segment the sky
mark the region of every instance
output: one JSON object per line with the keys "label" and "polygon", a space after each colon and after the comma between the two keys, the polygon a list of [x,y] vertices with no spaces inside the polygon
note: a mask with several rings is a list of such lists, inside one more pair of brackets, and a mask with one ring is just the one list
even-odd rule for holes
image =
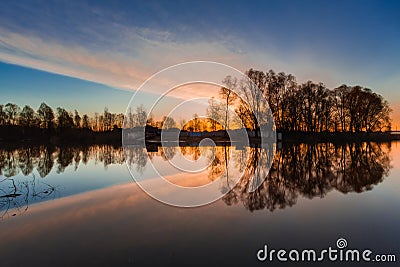
{"label": "sky", "polygon": [[153,74],[171,65],[196,60],[207,60],[224,63],[243,71],[252,68],[263,70],[273,69],[278,72],[292,73],[300,83],[309,80],[324,82],[330,89],[343,84],[354,85],[358,84],[372,89],[388,99],[394,112],[395,125],[400,119],[400,1],[343,0],[329,1],[306,0],[302,1],[215,1],[2,1],[0,11],[0,99],[3,104],[11,101],[20,105],[29,104],[35,108],[43,101],[54,107],[61,106],[71,110],[76,109],[84,113],[101,112],[105,105],[113,112],[124,112],[134,91]]}

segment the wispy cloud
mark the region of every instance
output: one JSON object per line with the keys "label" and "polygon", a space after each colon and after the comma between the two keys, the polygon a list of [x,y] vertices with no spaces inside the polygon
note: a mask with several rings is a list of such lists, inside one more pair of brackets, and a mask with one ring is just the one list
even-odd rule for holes
{"label": "wispy cloud", "polygon": [[231,51],[217,42],[178,43],[169,39],[169,32],[159,32],[145,28],[135,28],[122,31],[118,47],[105,47],[95,50],[91,50],[83,45],[64,44],[58,40],[46,39],[36,36],[12,32],[0,28],[0,60],[5,62],[92,81],[124,89],[135,89],[150,76],[162,68],[181,62],[201,59],[233,63],[239,65],[242,60],[241,55]]}
{"label": "wispy cloud", "polygon": [[[139,11],[134,10],[135,20],[130,19],[133,14],[126,14],[122,8],[110,10],[104,7],[94,7],[83,4],[64,3],[56,8],[27,6],[16,3],[0,12],[0,46],[0,61],[6,62],[96,82],[124,89],[136,89],[151,75],[169,66],[187,61],[206,60],[224,63],[243,71],[251,67],[263,69],[273,68],[279,70],[292,71],[302,78],[304,66],[295,66],[291,60],[282,59],[271,44],[251,44],[252,40],[247,40],[226,31],[219,32],[217,24],[212,28],[200,26],[192,28],[190,20],[185,24],[180,21],[166,27],[155,23],[156,19],[146,16],[141,20]],[[181,90],[178,96],[182,98],[204,96],[204,92],[197,90],[186,92]],[[155,17],[162,15],[163,8],[152,7]],[[322,70],[318,66],[313,70]],[[202,22],[192,21],[198,25]],[[167,21],[174,21],[173,17]]]}
{"label": "wispy cloud", "polygon": [[140,66],[135,65],[135,62],[129,62],[129,59],[121,59],[117,54],[113,55],[109,52],[91,51],[81,46],[64,45],[58,41],[50,40],[45,40],[35,36],[26,36],[18,33],[14,33],[1,29],[0,32],[0,60],[10,63],[16,64],[55,73],[79,78],[118,87],[131,88],[135,88],[147,75]]}
{"label": "wispy cloud", "polygon": [[[246,50],[247,45],[242,39],[230,34],[212,34],[206,31],[200,32],[190,26],[181,23],[166,27],[152,24],[153,19],[146,17],[146,23],[141,23],[140,18],[130,22],[130,14],[124,14],[124,10],[109,10],[102,7],[94,7],[83,4],[68,4],[64,7],[57,6],[55,10],[44,7],[40,10],[33,6],[27,7],[18,3],[0,12],[0,51],[0,61],[78,78],[104,84],[123,89],[136,89],[148,78],[155,73],[172,65],[188,61],[205,60],[221,62],[235,67],[243,71],[253,65]],[[204,96],[203,92],[197,90],[186,93],[182,91],[177,96],[183,98],[195,96]],[[155,16],[163,10],[157,9]],[[269,56],[270,64],[274,60]],[[25,24],[29,20],[29,27]],[[136,12],[136,17],[141,15]]]}
{"label": "wispy cloud", "polygon": [[[242,24],[232,20],[231,14],[223,13],[225,24],[215,24],[220,14],[207,8],[208,15],[192,11],[191,15],[199,15],[191,21],[191,17],[179,15],[179,19],[175,19],[172,13],[165,11],[165,7],[159,7],[155,4],[150,4],[144,9],[134,3],[130,8],[124,9],[126,4],[113,8],[112,4],[105,6],[92,6],[88,4],[64,2],[40,6],[33,4],[9,2],[0,11],[0,61],[6,62],[100,83],[123,89],[136,89],[149,77],[162,69],[178,63],[196,60],[207,60],[225,63],[243,71],[251,67],[265,70],[272,69],[294,74],[300,83],[307,80],[324,81],[330,88],[345,83],[353,84],[362,82],[368,87],[375,86],[370,74],[371,70],[367,72],[357,65],[349,65],[346,57],[337,51],[334,59],[326,55],[335,54],[317,40],[300,44],[299,39],[294,37],[303,35],[290,27],[279,26],[266,29],[264,24],[254,24],[246,22],[247,27],[239,28],[231,28],[232,24],[238,27]],[[390,85],[378,84],[373,89],[390,94],[393,90]],[[201,96],[199,91],[186,93],[182,91],[180,97],[193,96]],[[236,16],[245,15],[239,7]],[[300,29],[306,33],[312,31],[305,28]],[[315,47],[319,47],[321,51],[316,51]],[[377,64],[368,64],[377,68]],[[287,29],[282,36],[282,29]],[[207,15],[211,16],[209,23]]]}

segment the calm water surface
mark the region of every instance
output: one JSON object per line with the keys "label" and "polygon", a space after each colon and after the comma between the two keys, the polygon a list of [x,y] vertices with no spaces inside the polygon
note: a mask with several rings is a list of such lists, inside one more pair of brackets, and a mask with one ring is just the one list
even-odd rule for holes
{"label": "calm water surface", "polygon": [[[46,147],[0,148],[0,266],[237,266],[287,266],[291,264],[276,262],[258,262],[256,254],[265,244],[274,249],[321,249],[336,245],[336,240],[341,237],[347,240],[349,248],[370,249],[375,253],[396,254],[399,261],[400,219],[399,211],[400,195],[400,147],[398,143],[386,144],[365,143],[335,146],[331,144],[308,145],[304,144],[286,146],[276,151],[275,157],[271,158],[271,153],[260,148],[226,147],[183,147],[151,148],[133,147],[124,153],[122,147],[102,146],[80,147]],[[209,183],[222,176],[220,188],[230,192],[215,203],[199,208],[176,208],[161,203],[148,196],[134,183],[125,164],[126,159],[134,173],[149,182],[154,182],[156,175],[149,166],[155,163],[170,182],[185,186],[197,186]],[[234,187],[235,175],[244,170],[255,173],[257,162],[273,165],[258,190],[250,192],[254,181],[245,175]],[[167,160],[186,165],[193,161],[205,166],[203,171],[189,175],[180,175]],[[365,262],[352,264],[335,262],[331,266],[364,266]],[[232,162],[233,170],[226,174],[227,162]],[[397,266],[389,263],[373,264],[369,266]]]}

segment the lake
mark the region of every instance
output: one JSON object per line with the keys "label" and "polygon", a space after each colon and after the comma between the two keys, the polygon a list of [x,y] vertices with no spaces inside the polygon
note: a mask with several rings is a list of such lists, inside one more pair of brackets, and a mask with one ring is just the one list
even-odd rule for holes
{"label": "lake", "polygon": [[[291,262],[281,262],[276,258],[262,262],[257,259],[257,252],[266,245],[271,249],[321,250],[330,246],[336,248],[338,239],[346,238],[348,248],[363,250],[369,249],[375,254],[395,254],[399,261],[400,219],[399,211],[400,195],[400,144],[393,142],[389,143],[329,144],[290,144],[277,148],[274,156],[271,148],[231,146],[206,146],[132,147],[125,149],[107,145],[54,147],[36,146],[2,147],[0,154],[0,266],[229,266],[292,266]],[[142,191],[129,172],[143,183],[155,183],[157,175],[151,165],[158,166],[158,173],[171,183],[188,187],[204,186],[221,178],[217,187],[226,194],[220,199],[205,206],[194,208],[180,208],[161,203]],[[314,263],[315,266],[365,266],[362,262],[335,262],[325,261]],[[197,166],[198,170],[182,175],[177,165],[185,169]],[[378,266],[396,266],[396,263],[374,263]],[[256,180],[250,177],[256,173],[264,178]],[[169,196],[174,193],[160,188],[164,195]],[[298,262],[293,266],[304,266],[307,264]]]}

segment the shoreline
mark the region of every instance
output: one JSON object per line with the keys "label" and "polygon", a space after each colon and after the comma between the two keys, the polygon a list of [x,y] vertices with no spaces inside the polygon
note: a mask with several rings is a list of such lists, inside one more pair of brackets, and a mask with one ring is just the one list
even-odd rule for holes
{"label": "shoreline", "polygon": [[[61,131],[45,131],[41,129],[31,129],[15,128],[0,129],[0,147],[6,146],[43,145],[55,146],[70,145],[107,145],[122,146],[122,128],[116,128],[110,131],[100,132],[96,132],[86,129],[68,129]],[[382,132],[319,132],[315,133],[307,132],[285,132],[276,134],[278,138],[276,141],[274,138],[264,139],[264,143],[281,143],[285,144],[308,143],[349,143],[372,142],[390,142],[400,140],[400,133]],[[199,144],[202,140],[207,138],[213,140],[215,144],[225,145],[229,145],[233,143],[239,143],[253,145],[261,144],[261,138],[248,135],[248,141],[240,142],[235,142],[230,140],[227,134],[214,135],[213,132],[197,132],[196,136],[191,136],[179,134],[179,141],[165,139],[165,141],[180,145],[191,144]],[[161,134],[147,135],[145,139],[131,139],[129,143],[124,143],[125,145],[144,144],[161,144]]]}

